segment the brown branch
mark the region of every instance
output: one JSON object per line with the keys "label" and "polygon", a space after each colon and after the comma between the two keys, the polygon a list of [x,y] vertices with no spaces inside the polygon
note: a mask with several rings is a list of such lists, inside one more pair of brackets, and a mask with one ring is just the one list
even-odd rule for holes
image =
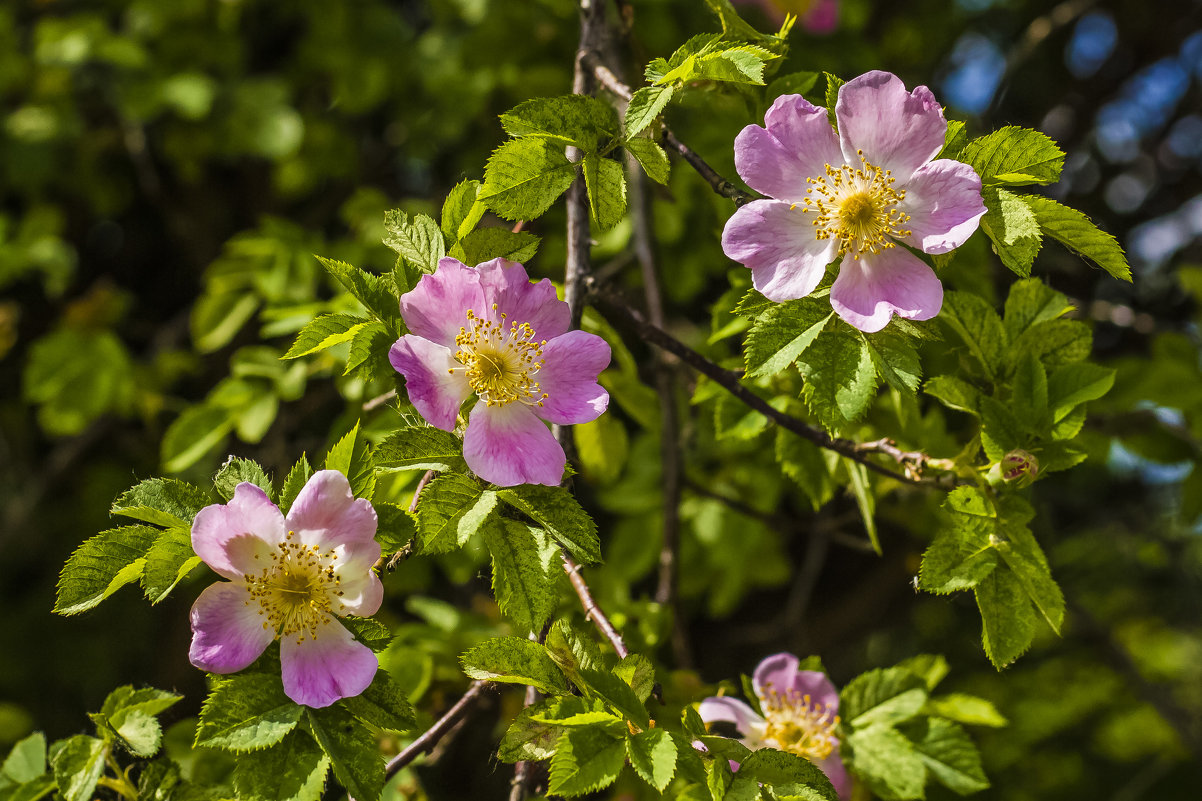
{"label": "brown branch", "polygon": [[[711,187],[715,193],[733,200],[738,207],[757,198],[753,195],[745,192],[733,183],[727,180],[715,170],[698,154],[677,138],[668,126],[661,125],[661,138],[664,145],[681,156]],[[594,77],[607,91],[628,102],[633,95],[632,90],[601,62],[600,55],[596,51],[584,53],[583,59],[592,70]]]}
{"label": "brown branch", "polygon": [[362,407],[362,411],[367,412],[371,411],[386,403],[397,396],[397,391],[392,389],[363,403]]}
{"label": "brown branch", "polygon": [[[723,368],[654,325],[644,320],[618,299],[607,293],[595,291],[594,296],[607,312],[633,327],[641,339],[675,355],[687,364],[713,380],[749,407],[791,432],[825,449],[834,451],[880,474],[907,484],[951,490],[959,483],[953,473],[945,473],[935,476],[925,476],[921,473],[932,461],[925,453],[904,451],[887,439],[863,443],[832,437],[822,430],[776,409],[765,400],[740,383],[740,374]],[[880,464],[869,457],[875,453],[892,457],[905,471],[900,472]]]}
{"label": "brown branch", "polygon": [[577,563],[566,553],[561,553],[564,568],[585,612],[586,619],[591,620],[598,629],[609,641],[619,658],[625,658],[629,653],[621,636],[596,602],[583,578],[580,574],[581,566]]}
{"label": "brown branch", "polygon": [[453,729],[474,703],[484,692],[493,689],[494,685],[483,681],[475,681],[458,701],[437,721],[428,729],[388,762],[386,766],[385,781],[389,779],[421,754],[431,752],[443,736]]}

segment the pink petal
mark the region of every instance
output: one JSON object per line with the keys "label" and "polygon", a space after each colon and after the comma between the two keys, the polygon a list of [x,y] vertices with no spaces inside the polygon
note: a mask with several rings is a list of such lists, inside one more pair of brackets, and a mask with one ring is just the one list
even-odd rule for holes
{"label": "pink petal", "polygon": [[736,138],[734,147],[736,168],[741,177],[755,190],[780,200],[797,201],[805,197],[808,178],[824,175],[826,165],[842,165],[844,161],[837,136],[829,122],[825,109],[815,107],[798,94],[778,97],[765,116],[765,128],[753,125],[744,128]]}
{"label": "pink petal", "polygon": [[765,658],[758,664],[752,677],[752,684],[756,695],[763,699],[767,697],[767,693],[772,690],[780,694],[784,694],[791,690],[798,672],[799,658],[792,654],[783,652]]}
{"label": "pink petal", "polygon": [[943,298],[943,288],[932,269],[903,247],[893,247],[876,254],[864,254],[857,260],[844,258],[830,294],[831,303],[837,314],[848,323],[865,332],[879,331],[887,325],[893,314],[909,319],[920,320],[930,319],[939,313]]}
{"label": "pink petal", "polygon": [[942,159],[933,161],[916,171],[905,185],[905,198],[899,205],[899,209],[911,216],[903,226],[912,232],[903,240],[926,253],[936,254],[948,252],[963,244],[977,229],[986,209],[981,196],[981,181],[975,171],[967,165],[951,160]]}
{"label": "pink petal", "polygon": [[[570,324],[570,310],[566,302],[558,299],[554,286],[547,278],[532,284],[523,266],[518,263],[498,258],[481,264],[477,267],[487,307],[483,312],[489,319],[500,321],[499,313],[505,313],[506,323],[528,323],[535,332],[535,339],[549,340],[566,332]],[[494,303],[498,306],[495,313],[491,308]]]}
{"label": "pink petal", "polygon": [[454,430],[460,406],[472,392],[461,364],[456,360],[452,349],[415,335],[404,335],[394,344],[389,353],[389,359],[394,369],[405,376],[407,395],[421,416],[432,425],[446,431]]}
{"label": "pink petal", "polygon": [[841,801],[848,801],[851,796],[851,779],[843,763],[837,747],[827,758],[816,763],[831,782]]}
{"label": "pink petal", "polygon": [[840,87],[836,107],[836,116],[842,149],[848,163],[856,167],[860,165],[859,149],[869,164],[891,170],[897,184],[904,185],[914,171],[930,161],[943,147],[947,126],[941,108],[928,88],[921,85],[908,94],[900,78],[888,72],[872,71],[850,81]]}
{"label": "pink petal", "polygon": [[541,388],[548,396],[541,407],[533,407],[534,412],[547,421],[558,424],[575,424],[588,422],[597,418],[608,407],[609,395],[597,382],[597,376],[610,363],[611,353],[609,345],[599,336],[575,329],[551,340],[542,349],[543,365],[537,376]]}
{"label": "pink petal", "polygon": [[729,722],[734,724],[738,732],[745,737],[756,733],[757,727],[764,726],[764,719],[759,715],[745,702],[729,697],[711,697],[705,699],[699,704],[698,712],[703,721],[707,723],[720,722]]}
{"label": "pink petal", "polygon": [[379,547],[374,540],[378,522],[376,512],[368,500],[354,498],[347,477],[337,470],[322,470],[313,474],[298,494],[286,518],[288,530],[295,532],[299,540],[306,544],[319,546],[322,550],[343,545],[367,545],[369,551],[373,548],[378,559]]}
{"label": "pink petal", "polygon": [[380,550],[377,544],[375,552],[377,557],[369,562],[349,567],[338,573],[342,580],[338,589],[343,593],[332,606],[332,611],[341,616],[349,614],[361,617],[369,617],[377,612],[382,602],[383,589],[381,581],[370,567],[379,557]]}
{"label": "pink petal", "polygon": [[820,671],[801,670],[796,673],[790,688],[803,696],[809,696],[814,707],[824,707],[833,715],[837,713],[839,705],[839,695],[838,691],[828,677]]}
{"label": "pink petal", "polygon": [[519,403],[491,406],[479,401],[471,413],[464,439],[464,457],[469,468],[482,479],[500,486],[511,486],[526,483],[554,486],[561,480],[566,460],[563,450],[544,423],[526,406]]}
{"label": "pink petal", "polygon": [[473,308],[481,317],[488,308],[477,271],[452,258],[442,258],[434,274],[423,275],[415,288],[401,296],[400,307],[403,320],[413,334],[449,348],[453,348],[456,336],[467,321],[466,311]]}
{"label": "pink petal", "polygon": [[376,656],[368,647],[356,641],[348,630],[333,618],[329,618],[318,627],[315,637],[310,637],[308,632],[281,637],[282,677],[285,693],[296,703],[316,708],[328,706],[340,699],[360,695],[371,683],[379,666]]}
{"label": "pink petal", "polygon": [[245,585],[240,583],[218,582],[204,589],[192,606],[190,619],[193,637],[189,651],[189,658],[192,664],[201,669],[216,673],[229,673],[239,671],[254,662],[275,637],[275,631],[268,627],[259,603],[251,598]]}
{"label": "pink petal", "polygon": [[281,542],[285,537],[284,516],[260,487],[244,481],[236,487],[233,498],[226,504],[211,505],[200,510],[194,518],[191,535],[193,550],[217,573],[227,579],[235,579],[256,568],[249,559],[257,550],[253,543],[242,542],[231,547],[232,541],[251,536],[271,545]]}
{"label": "pink petal", "polygon": [[803,205],[792,209],[789,203],[772,200],[759,200],[744,205],[727,221],[722,238],[723,249],[728,257],[752,269],[753,285],[770,300],[781,301],[805,297],[815,289],[825,274],[826,267],[835,257],[837,250],[834,239],[816,240],[812,223],[813,213],[803,213]]}
{"label": "pink petal", "polygon": [[810,8],[801,19],[801,24],[807,31],[817,34],[827,34],[832,32],[837,28],[839,0],[816,0]]}

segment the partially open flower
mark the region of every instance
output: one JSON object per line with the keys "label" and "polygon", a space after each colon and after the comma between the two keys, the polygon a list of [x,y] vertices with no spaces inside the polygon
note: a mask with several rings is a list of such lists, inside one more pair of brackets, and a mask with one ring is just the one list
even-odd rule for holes
{"label": "partially open flower", "polygon": [[370,501],[354,498],[346,476],[332,469],[316,472],[298,494],[287,516],[255,484],[240,482],[228,504],[207,506],[194,517],[191,540],[196,554],[226,581],[208,586],[191,609],[192,642],[189,655],[193,665],[218,674],[240,671],[256,660],[273,640],[279,639],[284,691],[295,703],[324,708],[342,698],[360,694],[370,685],[379,666],[375,654],[335,619],[345,615],[370,616],[379,609],[383,587],[372,569],[382,550],[374,539],[378,520]]}
{"label": "partially open flower", "polygon": [[985,211],[979,176],[967,165],[948,159],[933,160],[943,146],[947,125],[938,102],[924,85],[908,93],[898,77],[880,71],[867,73],[841,86],[835,108],[838,132],[831,128],[826,110],[815,106],[799,95],[780,96],[765,115],[765,127],[747,125],[735,140],[735,167],[749,186],[773,199],[753,201],[741,207],[727,222],[722,239],[725,254],[751,269],[753,285],[772,301],[784,301],[808,296],[820,283],[830,262],[842,260],[829,297],[838,316],[862,331],[873,332],[884,328],[894,314],[914,320],[928,320],[940,312],[943,287],[931,268],[901,245],[907,245],[929,254],[943,254],[961,246],[976,229]]}
{"label": "partially open flower", "polygon": [[840,757],[837,733],[839,696],[831,681],[822,672],[798,670],[799,660],[793,654],[781,653],[766,658],[758,665],[753,676],[753,687],[764,715],[757,714],[747,703],[728,697],[705,698],[697,709],[704,722],[726,722],[734,724],[744,744],[752,750],[768,747],[801,756],[818,765],[828,777],[842,800],[850,796],[850,779]]}
{"label": "partially open flower", "polygon": [[521,264],[497,258],[473,269],[452,258],[443,258],[434,274],[423,276],[415,289],[401,296],[401,314],[411,333],[400,338],[390,350],[391,365],[405,376],[409,399],[427,422],[446,431],[454,430],[462,402],[474,394],[478,397],[464,434],[464,459],[479,477],[503,487],[526,483],[556,485],[561,480],[566,460],[563,450],[543,421],[564,425],[594,421],[607,408],[609,395],[597,382],[597,376],[610,362],[610,347],[598,336],[578,330],[569,331],[570,313],[566,303],[558,299],[550,280],[531,283]]}

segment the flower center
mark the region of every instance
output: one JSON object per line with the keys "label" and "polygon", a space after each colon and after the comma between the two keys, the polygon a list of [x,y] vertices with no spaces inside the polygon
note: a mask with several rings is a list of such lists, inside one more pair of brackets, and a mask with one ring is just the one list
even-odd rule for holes
{"label": "flower center", "polygon": [[259,614],[265,618],[262,626],[276,632],[276,637],[298,635],[298,642],[307,636],[316,640],[318,627],[328,619],[332,601],[343,594],[339,587],[341,579],[335,572],[334,566],[339,557],[333,549],[323,552],[315,545],[306,545],[296,540],[295,532],[290,532],[270,555],[270,562],[257,574],[247,574],[245,578],[251,598],[259,603]]}
{"label": "flower center", "polygon": [[815,761],[820,761],[830,755],[839,742],[834,732],[840,720],[823,705],[815,704],[810,695],[802,695],[795,690],[783,695],[770,688],[761,705],[768,724],[763,738],[766,743],[778,749]]}
{"label": "flower center", "polygon": [[[494,322],[477,316],[470,308],[466,313],[467,323],[456,337],[457,350],[455,357],[462,367],[450,368],[449,372],[464,371],[470,386],[487,405],[504,405],[515,401],[530,405],[542,406],[548,395],[541,392],[536,376],[542,366],[542,346],[546,345],[546,340],[534,340],[534,331],[528,322],[508,322],[506,313],[500,313],[501,322]],[[498,307],[494,304],[492,308],[495,313]]]}
{"label": "flower center", "polygon": [[900,227],[911,218],[896,207],[905,197],[905,190],[896,190],[891,172],[867,162],[861,150],[857,152],[862,165],[858,169],[846,164],[837,168],[827,163],[824,176],[809,178],[803,212],[813,212],[815,216],[812,222],[817,240],[836,239],[839,245],[839,255],[850,252],[856,260],[865,252],[874,254],[896,246],[893,240],[909,236],[911,231]]}

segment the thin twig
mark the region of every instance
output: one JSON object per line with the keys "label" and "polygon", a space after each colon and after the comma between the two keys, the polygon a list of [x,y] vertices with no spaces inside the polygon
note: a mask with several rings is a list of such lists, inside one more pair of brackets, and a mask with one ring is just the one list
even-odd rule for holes
{"label": "thin twig", "polygon": [[[886,439],[863,443],[832,437],[820,429],[778,410],[739,382],[739,374],[721,367],[658,327],[644,320],[621,301],[609,294],[595,291],[595,298],[609,313],[635,328],[639,337],[650,344],[674,354],[687,364],[710,378],[745,404],[787,430],[823,448],[837,452],[880,474],[910,485],[938,487],[949,491],[958,484],[955,474],[947,472],[934,476],[924,476],[921,472],[934,461],[922,452],[902,450]],[[869,457],[874,454],[887,455],[900,464],[906,472],[899,472],[878,463]]]}
{"label": "thin twig", "polygon": [[564,568],[585,612],[586,619],[591,620],[594,624],[609,641],[619,658],[625,658],[629,653],[621,636],[596,602],[583,578],[580,574],[581,566],[565,553],[561,553]]}
{"label": "thin twig", "polygon": [[450,731],[467,712],[475,701],[485,692],[493,688],[492,684],[482,681],[475,681],[458,701],[434,724],[386,764],[385,779],[389,779],[421,754],[431,752],[442,737]]}
{"label": "thin twig", "polygon": [[371,411],[383,405],[397,396],[397,389],[392,389],[365,402],[362,406],[362,411],[367,412]]}
{"label": "thin twig", "polygon": [[[415,513],[421,493],[427,485],[436,475],[435,470],[426,470],[415,489],[408,510],[410,514]],[[414,548],[412,539],[390,557],[386,564],[386,569],[390,571],[394,570],[397,564],[412,555]]]}
{"label": "thin twig", "polygon": [[[757,198],[742,190],[735,184],[727,180],[715,170],[698,154],[677,138],[668,126],[661,127],[661,137],[664,144],[671,150],[679,154],[711,187],[718,194],[734,201],[738,207]],[[598,82],[608,91],[625,101],[629,101],[633,94],[632,90],[601,62],[599,54],[595,52],[587,52],[583,59],[591,68]]]}

